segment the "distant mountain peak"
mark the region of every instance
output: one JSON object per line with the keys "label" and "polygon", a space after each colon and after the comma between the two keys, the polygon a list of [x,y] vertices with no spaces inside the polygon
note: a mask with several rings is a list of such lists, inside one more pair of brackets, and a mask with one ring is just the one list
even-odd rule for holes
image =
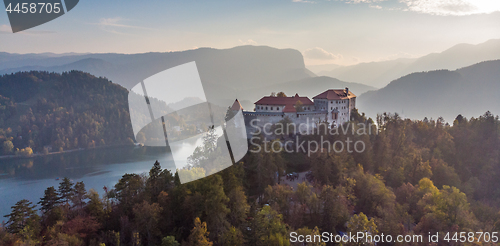
{"label": "distant mountain peak", "polygon": [[344,81],[353,81],[381,88],[398,78],[411,73],[418,72],[445,69],[453,70],[471,65],[482,61],[500,59],[500,39],[492,39],[479,44],[469,44],[463,43],[455,45],[439,53],[433,53],[417,58],[413,58],[402,60],[399,59],[386,61],[366,63],[362,63],[355,65],[337,68],[328,72],[323,72],[317,75],[324,75],[337,78]]}
{"label": "distant mountain peak", "polygon": [[412,119],[437,118],[441,116],[450,123],[459,114],[469,118],[484,114],[487,110],[495,114],[500,114],[500,98],[496,95],[500,89],[498,81],[500,77],[500,60],[491,60],[454,70],[448,70],[444,69],[412,73],[395,80],[382,89],[363,94],[359,97],[357,106],[361,112],[366,112],[371,118],[380,113],[401,113],[404,109],[405,116]]}

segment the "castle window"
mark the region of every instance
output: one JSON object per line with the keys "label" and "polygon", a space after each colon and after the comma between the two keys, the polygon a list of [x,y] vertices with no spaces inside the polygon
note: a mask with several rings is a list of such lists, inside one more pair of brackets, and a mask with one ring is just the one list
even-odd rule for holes
{"label": "castle window", "polygon": [[268,110],[268,107],[264,108],[267,110]]}
{"label": "castle window", "polygon": [[271,110],[273,110],[273,107],[271,107]]}

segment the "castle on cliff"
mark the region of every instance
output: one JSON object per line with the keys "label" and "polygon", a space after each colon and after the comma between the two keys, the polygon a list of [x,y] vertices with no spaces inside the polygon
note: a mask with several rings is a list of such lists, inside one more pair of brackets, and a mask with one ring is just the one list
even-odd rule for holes
{"label": "castle on cliff", "polygon": [[[332,127],[337,127],[349,121],[352,111],[355,107],[356,103],[356,96],[347,88],[343,89],[331,89],[323,92],[314,97],[312,101],[307,97],[303,97],[296,94],[294,96],[278,95],[266,96],[255,102],[255,106],[254,111],[242,111],[247,123],[253,122],[253,126],[262,126],[278,123],[286,117],[291,120],[294,124],[309,127],[308,129],[314,129],[319,122],[327,122]],[[236,100],[231,108],[233,110],[243,110],[241,104]]]}

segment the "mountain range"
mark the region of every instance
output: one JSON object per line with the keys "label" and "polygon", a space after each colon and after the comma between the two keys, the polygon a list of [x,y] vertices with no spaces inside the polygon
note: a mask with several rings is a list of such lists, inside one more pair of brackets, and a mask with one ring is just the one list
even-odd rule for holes
{"label": "mountain range", "polygon": [[[23,54],[0,53],[0,74],[8,74],[23,71],[39,70],[59,73],[74,70],[78,70],[106,78],[129,89],[150,76],[162,71],[188,62],[195,61],[204,87],[207,99],[222,106],[231,106],[236,98],[244,103],[256,101],[263,95],[267,95],[276,90],[285,90],[289,88],[296,88],[289,94],[301,93],[305,87],[314,89],[303,93],[314,95],[320,92],[324,89],[339,86],[356,88],[358,94],[374,89],[373,87],[331,79],[331,85],[325,82],[317,83],[318,79],[313,79],[316,75],[306,69],[302,55],[299,51],[291,49],[278,49],[265,46],[242,46],[229,49],[221,49],[203,48],[185,51],[160,53],[128,54]],[[250,103],[246,103],[248,107],[254,108]]]}
{"label": "mountain range", "polygon": [[[263,96],[282,91],[291,96],[297,93],[302,96],[313,97],[327,89],[348,87],[359,97],[357,105],[361,112],[366,112],[370,117],[375,117],[377,113],[394,112],[415,119],[444,117],[449,123],[459,114],[469,117],[476,117],[489,110],[496,114],[500,113],[500,104],[494,92],[499,91],[500,66],[498,60],[500,57],[500,40],[491,40],[478,45],[461,44],[440,53],[432,54],[416,59],[401,59],[390,61],[367,63],[335,69],[338,77],[316,76],[305,67],[302,55],[299,51],[291,49],[278,49],[265,46],[244,46],[227,49],[202,48],[194,50],[160,53],[128,54],[78,54],[74,53],[62,54],[18,54],[0,53],[0,74],[12,73],[20,71],[39,70],[58,72],[79,70],[107,78],[129,89],[146,78],[164,70],[192,61],[196,61],[207,99],[223,107],[231,106],[235,99],[239,100],[245,110],[253,110],[253,103]],[[374,81],[383,88],[378,90],[373,86],[366,85]],[[169,106],[181,108],[185,101],[178,104]],[[200,100],[187,96],[187,101]]]}
{"label": "mountain range", "polygon": [[497,94],[500,90],[500,60],[482,62],[474,65],[455,70],[441,70],[413,73],[393,81],[382,89],[365,93],[358,98],[357,106],[370,117],[374,117],[378,114],[386,112],[397,113],[405,117],[413,119],[434,118],[442,117],[451,124],[457,115],[461,114],[466,117],[477,117],[489,110],[494,114],[500,114],[500,98]]}
{"label": "mountain range", "polygon": [[492,39],[480,44],[475,45],[469,44],[458,44],[440,53],[434,53],[418,58],[411,59],[405,58],[387,61],[365,63],[361,63],[356,65],[341,67],[329,71],[317,72],[318,75],[328,76],[347,81],[353,81],[379,88],[383,87],[393,80],[394,80],[411,73],[443,69],[453,70],[472,65],[483,61],[500,59],[500,39]]}
{"label": "mountain range", "polygon": [[0,53],[0,74],[12,73],[20,71],[41,70],[53,72],[62,72],[72,70],[80,70],[99,76],[105,77],[129,89],[144,79],[164,70],[192,61],[196,62],[203,83],[223,85],[236,89],[243,89],[256,87],[260,85],[266,85],[315,76],[312,72],[308,71],[305,67],[302,55],[299,51],[291,49],[279,49],[263,46],[240,46],[229,49],[200,48],[195,50],[159,53],[127,54],[73,54],[56,56],[48,54],[29,54],[23,55]]}

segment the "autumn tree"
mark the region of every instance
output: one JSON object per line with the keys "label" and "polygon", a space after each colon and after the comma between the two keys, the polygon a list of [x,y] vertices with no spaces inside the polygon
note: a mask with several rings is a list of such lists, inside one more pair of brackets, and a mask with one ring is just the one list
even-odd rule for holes
{"label": "autumn tree", "polygon": [[248,242],[252,245],[260,246],[271,245],[277,245],[288,246],[290,243],[288,237],[288,229],[286,225],[283,221],[282,215],[280,215],[277,211],[273,210],[270,206],[264,206],[257,214],[251,227],[252,233],[253,233],[251,242]]}
{"label": "autumn tree", "polygon": [[213,244],[208,238],[209,233],[207,230],[207,226],[205,222],[202,223],[200,219],[197,216],[194,221],[194,228],[192,229],[187,241],[187,246],[212,246]]}
{"label": "autumn tree", "polygon": [[[347,223],[347,227],[348,231],[349,232],[353,235],[355,235],[359,232],[365,233],[374,236],[379,233],[378,232],[377,227],[375,221],[373,218],[369,219],[367,217],[364,213],[360,212],[359,214],[356,214],[351,217]],[[374,245],[373,242],[366,241],[366,237],[363,241],[359,241],[353,245]]]}
{"label": "autumn tree", "polygon": [[280,214],[287,220],[290,215],[291,206],[290,202],[293,196],[293,191],[291,187],[287,185],[279,185],[275,184],[277,185],[267,187],[264,192],[264,201],[270,205]]}
{"label": "autumn tree", "polygon": [[[259,142],[260,149],[254,146],[255,153],[246,160],[244,164],[247,171],[248,179],[247,177],[248,184],[247,184],[252,195],[258,194],[261,195],[266,187],[270,185],[274,185],[277,181],[278,176],[283,173],[286,167],[286,164],[281,154],[276,152],[278,150],[268,151],[270,150],[265,151],[265,142]],[[269,142],[267,146],[269,149]],[[278,148],[276,145],[273,147]]]}
{"label": "autumn tree", "polygon": [[477,222],[474,215],[470,210],[470,205],[465,194],[455,187],[445,186],[440,190],[435,186],[431,180],[424,178],[419,183],[418,192],[423,195],[421,199],[418,203],[418,205],[421,217],[416,229],[417,232],[431,232],[448,231],[454,228],[458,228],[461,230],[473,230]]}
{"label": "autumn tree", "polygon": [[242,232],[237,228],[233,226],[231,226],[226,232],[223,237],[222,242],[223,240],[223,245],[227,245],[240,246],[244,245],[244,241]]}
{"label": "autumn tree", "polygon": [[3,146],[2,146],[3,148],[2,149],[4,154],[7,155],[12,154],[12,153],[14,149],[14,146],[12,142],[13,141],[7,140],[3,142]]}
{"label": "autumn tree", "polygon": [[168,236],[163,238],[162,237],[162,241],[161,246],[180,246],[180,244],[174,239],[176,238],[172,236]]}
{"label": "autumn tree", "polygon": [[322,190],[320,195],[320,199],[322,206],[322,229],[328,231],[334,232],[339,227],[343,225],[348,219],[351,213],[350,209],[352,208],[352,199],[349,199],[349,194],[345,194],[340,186],[334,189],[332,186],[324,186]]}
{"label": "autumn tree", "polygon": [[302,112],[304,111],[304,107],[302,102],[299,100],[294,104],[294,106],[297,112]]}
{"label": "autumn tree", "polygon": [[291,245],[295,245],[314,246],[326,246],[326,243],[322,240],[319,228],[317,226],[312,230],[307,227],[304,227],[297,229],[296,234],[297,238],[299,236],[303,236],[304,240],[304,242],[295,242],[297,243]]}
{"label": "autumn tree", "polygon": [[278,97],[287,97],[287,95],[282,91],[280,92],[279,92],[275,95]]}
{"label": "autumn tree", "polygon": [[87,193],[87,195],[86,195],[89,200],[85,208],[88,214],[98,219],[101,223],[104,222],[105,218],[106,211],[104,207],[104,204],[100,198],[98,193],[94,189],[90,189]]}
{"label": "autumn tree", "polygon": [[90,237],[96,237],[95,233],[100,229],[101,225],[94,217],[90,216],[76,216],[76,217],[68,221],[64,224],[62,228],[62,232],[68,235],[75,235],[79,238],[84,240]]}
{"label": "autumn tree", "polygon": [[144,201],[143,202],[135,205],[133,209],[133,212],[137,229],[143,236],[143,238],[146,238],[149,245],[156,243],[154,237],[158,236],[159,232],[158,227],[159,216],[162,210],[158,203],[149,204],[148,202]]}

